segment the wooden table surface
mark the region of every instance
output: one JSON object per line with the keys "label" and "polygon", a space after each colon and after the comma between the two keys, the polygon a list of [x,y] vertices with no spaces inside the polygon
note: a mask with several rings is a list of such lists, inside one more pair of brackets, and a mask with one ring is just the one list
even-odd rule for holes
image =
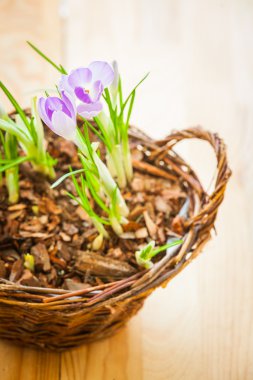
{"label": "wooden table surface", "polygon": [[[173,129],[199,124],[222,135],[229,147],[229,154],[233,175],[223,204],[219,212],[216,226],[218,233],[206,247],[202,255],[171,282],[166,289],[158,289],[150,296],[141,312],[117,335],[109,339],[61,353],[46,353],[0,341],[0,380],[228,380],[253,380],[253,209],[252,205],[253,183],[252,147],[253,139],[253,2],[249,0],[158,0],[154,1],[128,0],[93,1],[23,0],[0,0],[0,76],[25,106],[32,91],[51,86],[58,75],[25,46],[25,40],[30,39],[58,62],[64,63],[68,68],[86,64],[95,59],[118,59],[127,90],[147,71],[151,72],[150,77],[138,92],[133,121],[154,137],[162,137]],[[188,142],[180,146],[180,151],[193,165],[207,187],[214,173],[215,161],[211,151],[203,142]]]}

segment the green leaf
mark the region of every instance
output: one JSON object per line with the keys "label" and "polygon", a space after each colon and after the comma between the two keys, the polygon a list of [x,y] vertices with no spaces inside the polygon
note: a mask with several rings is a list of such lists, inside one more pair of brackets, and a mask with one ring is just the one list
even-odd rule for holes
{"label": "green leaf", "polygon": [[0,87],[8,98],[9,100],[12,104],[16,111],[20,116],[21,118],[30,133],[30,124],[23,110],[19,104],[9,91],[1,81],[0,82]]}
{"label": "green leaf", "polygon": [[80,169],[67,173],[62,176],[51,185],[52,190],[54,188],[55,188],[67,178],[73,175],[80,174],[78,173],[82,173],[86,170],[82,169]]}
{"label": "green leaf", "polygon": [[55,63],[48,57],[43,53],[34,45],[31,42],[27,41],[28,45],[36,52],[45,60],[50,64],[62,74],[67,74],[67,72],[60,63],[59,67],[56,63]]}
{"label": "green leaf", "polygon": [[99,196],[95,190],[91,181],[89,177],[89,174],[87,173],[86,177],[89,190],[92,196],[100,208],[105,211],[105,212],[109,214],[109,210],[106,206],[105,204]]}
{"label": "green leaf", "polygon": [[117,106],[115,107],[115,111],[113,108],[111,99],[109,91],[107,87],[104,91],[105,95],[104,98],[108,106],[111,120],[113,123],[115,134],[115,144],[118,144],[119,142],[119,129],[117,123]]}
{"label": "green leaf", "polygon": [[106,140],[103,135],[101,130],[100,132],[87,120],[86,119],[87,124],[89,127],[93,132],[96,136],[98,136],[101,141],[106,145]]}
{"label": "green leaf", "polygon": [[5,154],[6,158],[10,160],[15,159],[13,160],[17,159],[18,155],[18,146],[17,139],[15,136],[8,133],[6,133],[5,136]]}
{"label": "green leaf", "polygon": [[143,266],[147,269],[150,269],[153,265],[151,259],[159,253],[168,249],[174,246],[176,246],[183,243],[183,239],[177,239],[179,240],[175,240],[171,241],[165,245],[161,246],[156,249],[154,249],[155,243],[154,241],[149,242],[145,247],[135,253],[136,260],[138,264],[138,265]]}
{"label": "green leaf", "polygon": [[140,85],[148,76],[149,74],[148,72],[138,83],[133,89],[129,95],[128,96],[126,100],[123,104],[122,106],[120,115],[123,114],[125,108],[133,93]]}
{"label": "green leaf", "polygon": [[83,135],[86,145],[87,148],[89,153],[90,159],[94,160],[93,159],[93,151],[90,140],[88,130],[88,124],[87,120],[84,120],[84,127],[83,125],[84,131],[84,135]]}
{"label": "green leaf", "polygon": [[175,240],[158,248],[153,250],[149,256],[149,258],[153,258],[155,256],[159,253],[168,249],[174,246],[175,246],[179,245],[183,243],[183,240],[181,239],[177,240]]}
{"label": "green leaf", "polygon": [[122,87],[122,83],[121,76],[119,76],[118,89],[119,96],[120,108],[122,108],[123,104],[123,96]]}
{"label": "green leaf", "polygon": [[1,157],[0,162],[0,164],[7,164],[12,163],[13,160],[6,159],[2,159]]}
{"label": "green leaf", "polygon": [[118,210],[118,191],[119,191],[117,186],[116,185],[112,193],[111,200],[111,211],[116,219],[119,220],[121,216]]}
{"label": "green leaf", "polygon": [[0,140],[2,145],[4,146],[5,144],[4,136],[2,131],[0,129]]}
{"label": "green leaf", "polygon": [[111,151],[112,147],[112,145],[109,135],[106,130],[103,124],[99,119],[98,117],[95,117],[93,118],[96,123],[101,131],[103,135],[105,141],[104,142],[108,150]]}
{"label": "green leaf", "polygon": [[135,98],[136,91],[134,90],[131,96],[131,99],[129,107],[126,121],[125,126],[125,132],[127,135],[129,125],[129,121],[131,116],[132,111]]}
{"label": "green leaf", "polygon": [[11,162],[5,165],[0,167],[0,172],[6,171],[7,170],[15,166],[19,165],[24,162],[30,160],[30,158],[28,157],[19,157],[18,159],[14,160]]}

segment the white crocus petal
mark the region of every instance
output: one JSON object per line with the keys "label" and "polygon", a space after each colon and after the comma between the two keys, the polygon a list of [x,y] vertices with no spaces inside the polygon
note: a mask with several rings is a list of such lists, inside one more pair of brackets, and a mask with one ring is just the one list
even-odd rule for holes
{"label": "white crocus petal", "polygon": [[112,63],[112,65],[114,72],[114,77],[113,81],[109,87],[109,91],[110,89],[112,103],[114,107],[116,106],[117,102],[118,87],[119,83],[119,74],[117,61],[114,60]]}
{"label": "white crocus petal", "polygon": [[69,76],[67,75],[62,75],[60,79],[58,84],[58,88],[61,93],[61,91],[65,91],[69,94],[74,94],[74,90],[73,89],[70,85],[68,81]]}
{"label": "white crocus petal", "polygon": [[77,123],[63,112],[61,111],[56,111],[53,113],[52,120],[52,128],[53,132],[54,132],[60,136],[68,140],[75,141],[77,132],[76,124]]}
{"label": "white crocus petal", "polygon": [[98,102],[94,103],[88,103],[90,104],[84,103],[80,104],[77,106],[77,110],[78,114],[84,118],[89,120],[96,116],[101,112],[103,107],[102,103]]}
{"label": "white crocus petal", "polygon": [[98,81],[98,79],[102,83],[104,88],[105,88],[111,84],[114,78],[114,73],[112,68],[111,65],[106,62],[102,61],[94,61],[87,67],[91,70],[92,74],[92,82]]}

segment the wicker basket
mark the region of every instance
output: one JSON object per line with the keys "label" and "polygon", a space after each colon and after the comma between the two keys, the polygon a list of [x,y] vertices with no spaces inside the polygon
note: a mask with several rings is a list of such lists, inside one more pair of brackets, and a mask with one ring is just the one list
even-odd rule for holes
{"label": "wicker basket", "polygon": [[[94,341],[111,335],[121,328],[142,306],[147,296],[158,286],[164,286],[198,255],[210,237],[210,233],[213,227],[218,208],[223,199],[226,185],[231,173],[227,163],[226,151],[224,142],[216,135],[197,127],[181,131],[176,131],[162,141],[154,141],[132,127],[130,134],[135,141],[141,144],[149,150],[149,163],[159,171],[162,161],[164,170],[187,191],[191,204],[191,214],[187,222],[187,233],[180,249],[176,248],[172,255],[164,257],[149,270],[144,270],[128,278],[113,283],[73,292],[61,289],[49,289],[21,286],[2,279],[0,283],[0,336],[23,344],[36,346],[44,349],[63,350],[80,344]],[[210,197],[205,193],[194,171],[172,149],[177,142],[191,138],[205,140],[210,143],[214,150],[217,158],[217,178],[214,192]],[[94,293],[94,289],[100,291]]]}

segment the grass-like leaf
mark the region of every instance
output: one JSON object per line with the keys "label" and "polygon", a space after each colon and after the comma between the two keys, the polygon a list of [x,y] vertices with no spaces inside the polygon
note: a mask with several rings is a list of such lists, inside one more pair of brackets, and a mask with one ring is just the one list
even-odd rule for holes
{"label": "grass-like leaf", "polygon": [[60,185],[64,180],[73,175],[80,174],[78,173],[83,173],[84,171],[84,169],[77,169],[79,170],[72,171],[68,173],[67,173],[62,176],[51,185],[52,190],[53,189]]}
{"label": "grass-like leaf", "polygon": [[27,41],[28,45],[36,52],[45,60],[50,64],[62,74],[63,74],[67,75],[67,72],[61,64],[59,65],[58,65],[54,62],[47,56],[34,45],[31,42]]}
{"label": "grass-like leaf", "polygon": [[7,164],[0,167],[0,172],[3,172],[11,168],[21,164],[22,163],[26,161],[28,161],[31,159],[28,157],[20,157],[18,158],[14,160],[13,160]]}
{"label": "grass-like leaf", "polygon": [[20,116],[25,125],[30,132],[30,123],[27,118],[23,110],[17,101],[12,95],[3,83],[4,82],[0,81],[0,87],[3,91],[15,109],[16,111]]}

